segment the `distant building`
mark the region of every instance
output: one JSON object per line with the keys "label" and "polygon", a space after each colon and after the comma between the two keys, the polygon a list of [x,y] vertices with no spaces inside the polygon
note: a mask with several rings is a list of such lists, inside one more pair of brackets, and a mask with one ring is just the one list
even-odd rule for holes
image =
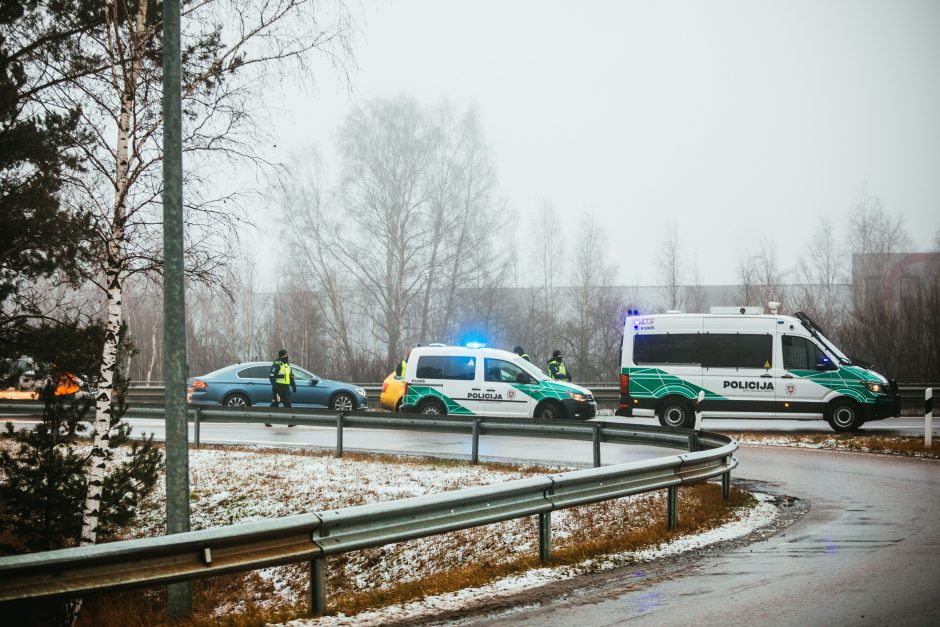
{"label": "distant building", "polygon": [[874,302],[881,302],[887,307],[896,307],[905,300],[915,298],[929,289],[940,290],[940,252],[918,253],[853,254],[852,259],[852,281],[856,307],[861,307]]}

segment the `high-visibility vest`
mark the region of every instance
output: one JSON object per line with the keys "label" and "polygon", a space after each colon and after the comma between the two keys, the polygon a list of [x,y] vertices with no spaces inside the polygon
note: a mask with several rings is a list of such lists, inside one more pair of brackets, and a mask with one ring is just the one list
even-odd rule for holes
{"label": "high-visibility vest", "polygon": [[400,376],[403,378],[405,375],[407,366],[407,362],[406,360],[402,360],[401,365],[401,372]]}
{"label": "high-visibility vest", "polygon": [[548,363],[550,367],[553,362],[557,367],[557,371],[554,376],[555,379],[567,379],[567,372],[564,363],[558,360],[552,360]]}
{"label": "high-visibility vest", "polygon": [[277,361],[279,362],[274,362],[279,365],[279,370],[275,380],[276,384],[282,384],[289,385],[291,378],[291,368],[289,363]]}
{"label": "high-visibility vest", "polygon": [[530,357],[527,353],[523,353],[519,356],[521,357],[527,361],[531,361]]}

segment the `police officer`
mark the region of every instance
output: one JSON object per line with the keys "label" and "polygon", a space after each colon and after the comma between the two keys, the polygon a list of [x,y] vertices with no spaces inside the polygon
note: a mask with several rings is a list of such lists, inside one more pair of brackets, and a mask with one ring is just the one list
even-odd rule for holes
{"label": "police officer", "polygon": [[278,354],[278,358],[273,362],[268,376],[272,386],[272,398],[271,407],[278,407],[279,400],[287,408],[291,407],[292,392],[296,392],[296,381],[288,360],[288,354],[285,349],[281,349]]}
{"label": "police officer", "polygon": [[407,366],[407,362],[405,358],[403,358],[400,363],[396,367],[395,371],[397,376],[401,378],[404,378],[406,372]]}
{"label": "police officer", "polygon": [[514,348],[514,352],[519,356],[526,360],[531,362],[530,356],[526,353],[525,352],[521,346],[517,346]]}
{"label": "police officer", "polygon": [[565,365],[562,359],[562,354],[560,350],[557,349],[552,352],[552,357],[548,364],[549,374],[553,380],[562,380],[571,381],[572,378]]}

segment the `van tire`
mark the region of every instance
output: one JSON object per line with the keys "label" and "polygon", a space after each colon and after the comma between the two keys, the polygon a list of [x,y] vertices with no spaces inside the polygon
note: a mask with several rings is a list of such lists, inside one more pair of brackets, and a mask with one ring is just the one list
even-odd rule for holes
{"label": "van tire", "polygon": [[446,415],[446,409],[443,404],[436,400],[426,400],[419,403],[417,410],[419,414],[426,415]]}
{"label": "van tire", "polygon": [[692,428],[694,417],[690,405],[686,400],[679,397],[668,397],[662,402],[657,411],[658,418],[661,425],[665,427],[676,428]]}
{"label": "van tire", "polygon": [[857,430],[864,422],[859,405],[853,400],[846,398],[840,398],[831,402],[827,408],[825,416],[827,421],[833,430],[839,432],[847,432]]}
{"label": "van tire", "polygon": [[567,416],[565,408],[559,403],[555,401],[544,401],[536,407],[533,417],[539,419],[550,420],[565,419]]}

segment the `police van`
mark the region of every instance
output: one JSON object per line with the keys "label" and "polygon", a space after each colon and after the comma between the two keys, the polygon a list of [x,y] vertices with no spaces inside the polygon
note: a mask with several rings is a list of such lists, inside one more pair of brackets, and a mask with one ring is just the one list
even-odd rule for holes
{"label": "police van", "polygon": [[413,349],[407,361],[408,365],[404,379],[405,391],[400,411],[433,415],[450,414],[454,415],[559,419],[587,419],[595,416],[597,407],[590,390],[567,382],[553,380],[536,366],[515,354],[504,350],[482,347],[427,346]]}
{"label": "police van", "polygon": [[792,317],[783,315],[745,314],[668,314],[626,317],[621,356],[619,416],[657,416],[664,427],[691,427],[694,422],[694,401],[703,391],[702,417],[806,419],[825,419],[835,431],[851,431],[870,421],[899,415],[900,401],[897,384],[861,364],[854,363],[826,338],[821,328],[801,312]]}

